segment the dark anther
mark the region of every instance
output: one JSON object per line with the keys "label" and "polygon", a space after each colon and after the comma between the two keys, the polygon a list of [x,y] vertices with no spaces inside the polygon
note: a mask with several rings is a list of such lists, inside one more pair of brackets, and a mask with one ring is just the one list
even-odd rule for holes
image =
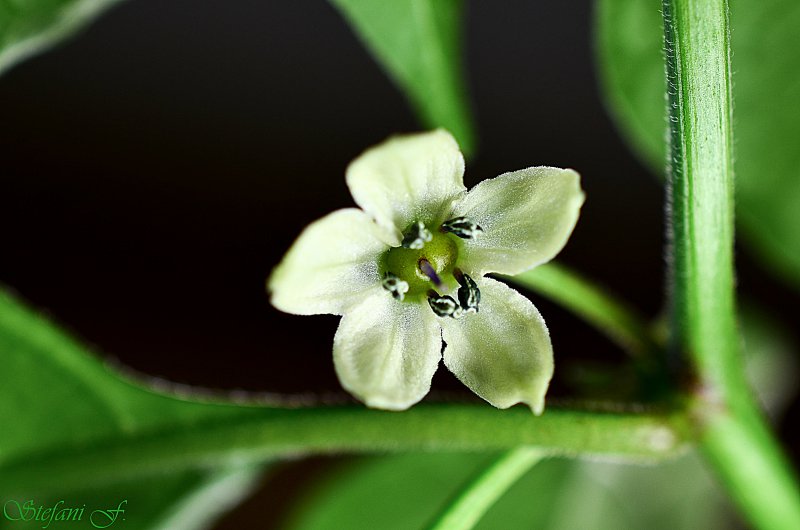
{"label": "dark anther", "polygon": [[476,223],[467,218],[462,216],[444,222],[441,226],[442,231],[451,233],[463,239],[474,239],[478,234],[483,232],[482,228]]}
{"label": "dark anther", "polygon": [[462,311],[457,302],[451,296],[439,296],[434,293],[434,295],[429,294],[428,303],[435,314],[440,317],[450,317],[457,318],[461,315]]}
{"label": "dark anther", "polygon": [[422,249],[425,243],[432,240],[432,235],[430,231],[426,229],[424,224],[418,221],[414,224],[404,233],[404,237],[401,244],[404,248],[415,249]]}
{"label": "dark anther", "polygon": [[404,298],[409,289],[409,284],[391,272],[386,272],[382,281],[382,286],[385,290],[389,291],[394,298],[399,301],[403,301]]}
{"label": "dark anther", "polygon": [[461,274],[455,275],[461,286],[457,292],[458,297],[461,308],[466,312],[478,312],[481,296],[480,291],[473,279],[469,276],[458,271]]}

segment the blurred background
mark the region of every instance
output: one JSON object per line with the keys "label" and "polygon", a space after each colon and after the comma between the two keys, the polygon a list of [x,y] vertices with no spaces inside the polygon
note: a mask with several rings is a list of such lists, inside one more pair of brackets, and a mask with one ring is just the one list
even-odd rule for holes
{"label": "blurred background", "polygon": [[[0,153],[2,162],[0,280],[104,355],[138,375],[220,390],[324,394],[347,401],[336,379],[330,354],[337,316],[297,317],[280,313],[268,304],[264,279],[305,225],[332,210],[353,205],[344,181],[344,168],[359,152],[393,134],[421,129],[402,95],[386,77],[332,6],[323,1],[304,2],[240,0],[236,2],[131,0],[118,5],[87,30],[55,50],[18,65],[0,79]],[[611,288],[649,316],[658,317],[663,305],[663,192],[660,184],[624,145],[605,111],[593,66],[592,1],[467,2],[466,66],[479,137],[478,154],[467,162],[466,185],[534,164],[578,169],[588,198],[576,231],[559,259]],[[551,329],[557,365],[551,400],[575,396],[580,366],[597,363],[613,372],[626,360],[605,338],[559,307],[532,296]],[[341,462],[318,458],[280,467],[253,498],[218,524],[219,529],[240,528],[252,520],[263,522],[265,505],[274,528],[294,495]],[[760,302],[789,327],[796,312],[796,296],[740,251],[737,265],[742,296]],[[477,399],[443,368],[435,375],[432,396]],[[797,462],[799,439],[790,429],[800,416],[796,401],[781,423],[783,437]],[[596,388],[596,398],[618,391],[627,381],[613,380]]]}

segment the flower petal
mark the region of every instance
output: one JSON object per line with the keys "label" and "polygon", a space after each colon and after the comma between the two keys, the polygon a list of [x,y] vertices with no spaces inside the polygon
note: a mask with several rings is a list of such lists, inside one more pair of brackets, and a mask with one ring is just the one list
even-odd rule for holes
{"label": "flower petal", "polygon": [[484,231],[476,238],[465,241],[461,262],[466,270],[476,273],[494,272],[512,275],[520,273],[550,260],[563,248],[577,221],[585,196],[580,187],[580,175],[573,170],[548,167],[534,167],[500,175],[477,184],[453,209],[453,217],[464,216],[478,224]]}
{"label": "flower petal", "polygon": [[548,330],[540,314],[530,301],[514,290],[499,282],[488,278],[475,279],[481,291],[480,312],[468,314],[459,319],[445,318],[439,319],[446,345],[444,356],[445,365],[466,385],[482,398],[498,408],[506,408],[521,402],[528,404],[535,414],[540,414],[544,407],[544,397],[553,373],[553,354]]}
{"label": "flower petal", "polygon": [[334,362],[337,374],[343,387],[371,407],[392,410],[404,410],[421,400],[429,392],[432,377],[438,366],[441,355],[441,332],[434,315],[426,305],[398,302],[387,293],[380,293],[370,297],[344,315],[337,330],[334,340]]}
{"label": "flower petal", "polygon": [[443,221],[441,217],[447,213],[452,202],[467,191],[463,184],[464,161],[454,137],[442,129],[426,133],[393,137],[365,152],[350,164],[346,173],[347,184],[356,203],[385,227],[402,232],[414,222],[435,223]]}
{"label": "flower petal", "polygon": [[314,222],[304,230],[272,273],[267,283],[273,305],[283,311],[300,315],[323,314],[343,314],[348,307],[363,300],[366,293],[373,289],[381,289],[381,279],[378,272],[378,257],[391,246],[399,243],[374,222],[362,211],[355,208],[349,208],[336,211]]}

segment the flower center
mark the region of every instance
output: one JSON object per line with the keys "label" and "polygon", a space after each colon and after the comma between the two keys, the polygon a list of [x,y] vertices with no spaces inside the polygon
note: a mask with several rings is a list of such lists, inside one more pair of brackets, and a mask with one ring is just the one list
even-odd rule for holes
{"label": "flower center", "polygon": [[[379,266],[383,275],[382,286],[392,297],[401,302],[407,298],[418,303],[424,296],[433,312],[439,317],[460,318],[467,314],[479,312],[481,293],[475,281],[456,266],[460,245],[453,236],[462,239],[472,239],[484,231],[479,226],[466,217],[458,217],[445,222],[434,232],[428,230],[423,222],[419,221],[412,224],[404,231],[401,246],[389,249],[381,258]],[[455,297],[447,294],[453,292]]]}
{"label": "flower center", "polygon": [[[454,275],[458,254],[458,243],[454,237],[438,230],[428,230],[420,223],[414,223],[405,233],[404,246],[389,249],[382,257],[380,266],[384,279],[384,287],[399,299],[418,300],[427,296],[429,291],[449,292],[459,287]],[[397,286],[404,291],[402,297],[396,296]],[[406,282],[407,287],[399,282]],[[421,233],[423,237],[415,237]]]}

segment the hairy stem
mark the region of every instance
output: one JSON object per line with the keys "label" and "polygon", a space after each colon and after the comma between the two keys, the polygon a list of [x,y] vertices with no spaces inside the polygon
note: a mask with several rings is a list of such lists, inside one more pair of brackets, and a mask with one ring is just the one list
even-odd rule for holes
{"label": "hairy stem", "polygon": [[228,462],[243,462],[320,453],[352,453],[421,450],[476,451],[498,451],[526,445],[550,454],[589,456],[638,461],[650,461],[674,455],[686,446],[688,434],[683,411],[661,413],[580,411],[551,407],[540,418],[521,407],[500,412],[484,404],[421,404],[403,413],[368,410],[360,406],[337,406],[284,409],[260,407],[242,407],[218,420],[174,425],[153,431],[133,433],[126,437],[116,436],[74,446],[63,446],[33,454],[21,454],[0,462],[0,490],[21,492],[33,490],[38,494],[49,485],[63,487],[88,483],[95,484],[156,473]]}
{"label": "hairy stem", "polygon": [[733,191],[730,56],[727,0],[663,0],[663,6],[669,102],[669,120],[671,145],[669,164],[670,237],[672,246],[670,281],[672,288],[674,347],[690,355],[697,375],[695,412],[701,445],[731,494],[752,523],[762,528],[800,528],[800,493],[778,444],[770,433],[748,387],[743,370],[735,312],[733,262]]}

